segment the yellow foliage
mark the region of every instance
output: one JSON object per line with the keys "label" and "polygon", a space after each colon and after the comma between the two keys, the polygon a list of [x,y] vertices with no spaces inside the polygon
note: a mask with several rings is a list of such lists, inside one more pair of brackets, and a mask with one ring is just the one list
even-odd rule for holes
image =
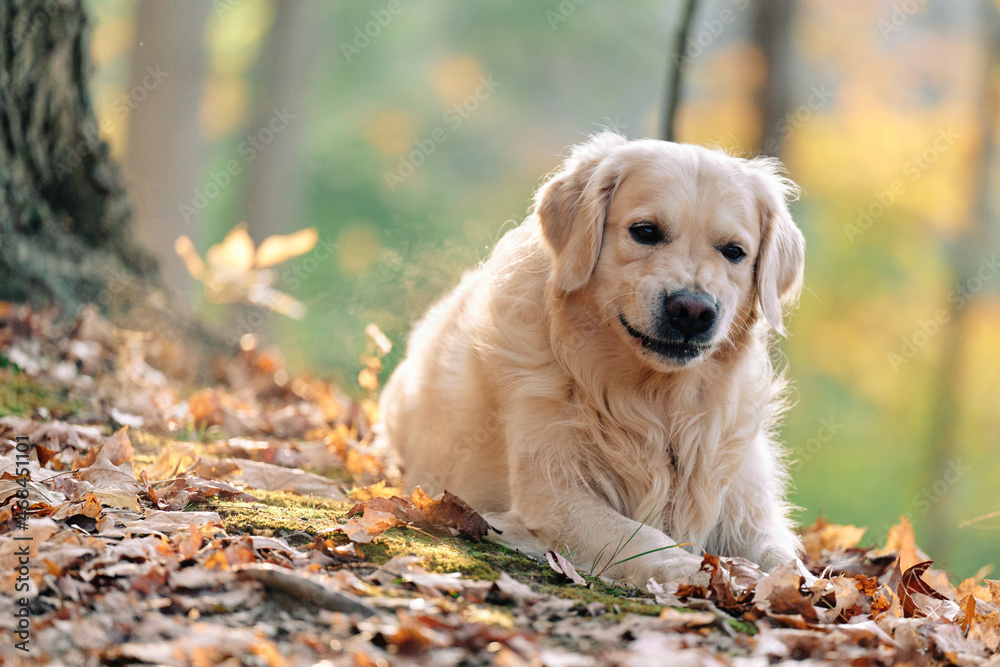
{"label": "yellow foliage", "polygon": [[398,109],[385,109],[372,115],[370,122],[365,126],[363,131],[366,138],[381,154],[394,157],[407,152],[411,149],[416,136],[416,122],[412,114]]}
{"label": "yellow foliage", "polygon": [[443,106],[448,107],[461,103],[469,96],[474,94],[483,76],[482,68],[478,60],[469,55],[460,54],[451,56],[436,64],[431,71],[431,85],[438,96]]}

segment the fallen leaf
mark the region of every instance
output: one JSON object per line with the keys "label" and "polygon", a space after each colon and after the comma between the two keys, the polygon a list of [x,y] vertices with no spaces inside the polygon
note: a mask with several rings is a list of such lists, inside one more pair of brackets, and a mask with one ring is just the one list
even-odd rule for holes
{"label": "fallen leaf", "polygon": [[921,575],[928,569],[933,561],[925,561],[915,564],[903,572],[900,582],[896,589],[903,607],[904,617],[921,617],[927,615],[927,607],[921,608],[914,596],[919,594],[934,600],[948,600],[945,596],[934,589],[921,579]]}
{"label": "fallen leaf", "polygon": [[816,524],[807,530],[803,543],[804,549],[806,554],[812,562],[820,562],[826,552],[832,552],[843,551],[857,546],[867,529],[863,527],[859,528],[853,525],[844,525],[830,524],[821,518],[817,520]]}
{"label": "fallen leaf", "polygon": [[430,523],[437,526],[441,526],[455,529],[460,533],[479,542],[486,534],[490,528],[489,524],[467,504],[455,495],[445,490],[440,500],[435,500],[429,497],[420,487],[416,487],[411,496],[411,502],[424,513]]}
{"label": "fallen leaf", "polygon": [[578,573],[573,565],[563,556],[554,551],[547,551],[545,555],[550,567],[555,571],[563,575],[575,584],[582,585],[586,585],[586,580]]}
{"label": "fallen leaf", "polygon": [[133,448],[127,433],[129,427],[126,425],[104,440],[105,444],[102,446],[101,451],[113,465],[118,466],[124,463],[131,461],[133,457]]}
{"label": "fallen leaf", "polygon": [[386,480],[382,480],[374,484],[362,487],[357,487],[351,490],[348,495],[350,499],[359,502],[370,500],[377,497],[387,498],[398,497],[403,497],[403,493],[400,489],[388,486]]}

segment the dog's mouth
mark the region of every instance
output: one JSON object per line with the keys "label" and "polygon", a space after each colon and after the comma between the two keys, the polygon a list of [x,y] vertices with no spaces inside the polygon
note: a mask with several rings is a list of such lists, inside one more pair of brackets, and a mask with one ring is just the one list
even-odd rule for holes
{"label": "dog's mouth", "polygon": [[649,350],[674,361],[685,363],[694,359],[707,349],[709,345],[702,345],[681,341],[668,341],[650,336],[637,330],[629,324],[621,312],[619,318],[622,324],[630,335],[640,341],[644,349]]}

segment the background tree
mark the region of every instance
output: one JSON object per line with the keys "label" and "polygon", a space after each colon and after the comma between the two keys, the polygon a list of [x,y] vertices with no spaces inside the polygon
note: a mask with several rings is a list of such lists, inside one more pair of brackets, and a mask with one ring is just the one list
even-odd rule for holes
{"label": "background tree", "polygon": [[130,231],[131,212],[118,170],[100,134],[87,87],[90,60],[88,25],[81,1],[43,2],[36,0],[9,0],[0,6],[0,119],[0,299],[56,303],[71,312],[82,303],[99,302],[116,311],[128,311],[127,301],[116,298],[133,279],[150,280],[155,276],[155,263],[133,243]]}

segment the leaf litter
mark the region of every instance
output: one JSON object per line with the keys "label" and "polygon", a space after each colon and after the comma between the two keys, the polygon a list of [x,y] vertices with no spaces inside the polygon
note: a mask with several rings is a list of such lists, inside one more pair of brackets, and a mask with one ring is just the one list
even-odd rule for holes
{"label": "leaf litter", "polygon": [[[646,590],[630,589],[573,567],[571,555],[549,552],[541,562],[488,543],[492,528],[461,499],[447,492],[435,500],[418,488],[407,496],[391,460],[371,447],[378,373],[391,343],[373,326],[360,380],[368,396],[355,402],[334,386],[312,377],[291,377],[282,367],[279,353],[246,340],[230,358],[215,360],[212,386],[192,387],[190,363],[156,336],[118,330],[89,308],[67,326],[51,312],[0,303],[3,373],[65,399],[0,417],[0,631],[0,662],[13,664],[328,665],[637,665],[654,664],[757,665],[806,660],[830,664],[1000,665],[1000,582],[988,579],[989,568],[956,585],[918,548],[911,524],[903,517],[880,548],[860,547],[866,529],[820,521],[803,531],[803,565],[788,563],[767,574],[746,560],[704,555],[700,570],[682,581],[648,583]],[[15,649],[16,612],[22,598],[31,612],[30,652]],[[260,516],[277,508],[290,513],[295,528],[268,528],[231,518]],[[479,577],[435,554],[444,548],[484,563]],[[32,445],[27,480],[17,478],[17,436],[28,436]],[[27,590],[15,590],[21,548],[29,544]],[[26,490],[26,514],[18,503],[20,489]]]}

